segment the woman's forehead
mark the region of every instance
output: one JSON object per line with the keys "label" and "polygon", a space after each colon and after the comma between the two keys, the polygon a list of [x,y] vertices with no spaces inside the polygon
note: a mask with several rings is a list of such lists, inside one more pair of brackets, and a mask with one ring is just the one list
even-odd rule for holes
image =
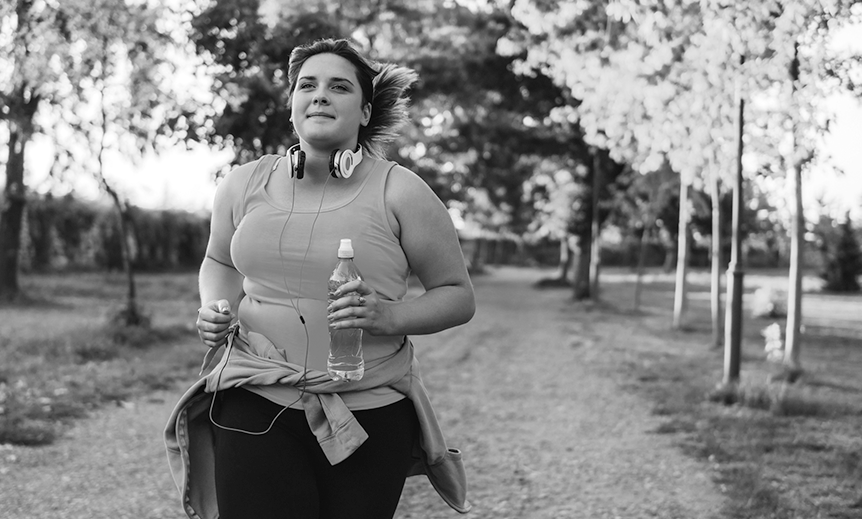
{"label": "woman's forehead", "polygon": [[348,60],[340,56],[329,53],[321,53],[308,58],[302,66],[299,73],[299,78],[312,77],[319,79],[337,77],[346,79],[358,86],[358,78],[355,66]]}

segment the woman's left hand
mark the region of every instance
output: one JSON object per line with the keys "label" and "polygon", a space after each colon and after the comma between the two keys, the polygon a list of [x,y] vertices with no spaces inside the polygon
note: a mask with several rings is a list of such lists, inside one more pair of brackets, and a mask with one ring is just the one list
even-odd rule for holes
{"label": "woman's left hand", "polygon": [[391,313],[386,304],[381,301],[375,290],[363,281],[357,280],[343,284],[334,295],[338,298],[331,303],[327,310],[330,329],[341,329],[360,328],[374,335],[385,335],[390,323]]}

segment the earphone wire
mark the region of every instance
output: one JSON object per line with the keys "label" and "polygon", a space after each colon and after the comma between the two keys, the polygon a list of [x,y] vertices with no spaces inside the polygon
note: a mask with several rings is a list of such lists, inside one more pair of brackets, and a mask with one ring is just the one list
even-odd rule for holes
{"label": "earphone wire", "polygon": [[[300,394],[294,401],[280,409],[266,429],[262,431],[248,431],[243,429],[230,427],[217,423],[213,416],[214,405],[223,372],[229,362],[231,352],[233,345],[233,337],[228,341],[225,352],[226,358],[218,375],[209,410],[209,419],[213,425],[223,430],[257,436],[265,435],[270,431],[280,416],[289,408],[301,400],[305,393],[307,384],[308,364],[310,345],[310,337],[304,317],[300,311],[301,301],[298,296],[295,303],[286,278],[286,267],[282,247],[284,233],[295,209],[296,174],[295,170],[292,175],[294,185],[291,191],[291,208],[280,233],[278,250],[282,266],[283,283],[288,294],[288,300],[303,326],[306,339],[306,344],[302,374],[298,383]],[[309,236],[299,273],[298,292],[301,296],[302,288],[304,264],[306,261],[313,238],[314,229],[321,212],[326,190],[331,172],[325,179],[319,205],[309,231]],[[275,171],[282,157],[278,157],[270,172]],[[230,334],[237,333],[233,329]],[[291,167],[294,168],[293,163],[291,159]]]}

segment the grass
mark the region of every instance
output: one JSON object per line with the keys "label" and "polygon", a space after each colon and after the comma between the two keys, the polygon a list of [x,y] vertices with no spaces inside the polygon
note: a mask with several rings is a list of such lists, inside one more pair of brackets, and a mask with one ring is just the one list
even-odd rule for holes
{"label": "grass", "polygon": [[[639,312],[639,325],[665,345],[659,350],[640,351],[626,356],[627,387],[651,400],[654,413],[664,419],[653,433],[671,436],[686,453],[711,465],[717,486],[729,497],[724,516],[736,519],[858,518],[862,516],[862,371],[862,320],[846,318],[846,309],[862,302],[860,295],[840,297],[820,294],[810,279],[803,308],[813,309],[819,325],[803,336],[802,377],[792,384],[782,380],[783,367],[767,360],[760,331],[775,320],[745,317],[741,378],[736,384],[723,384],[723,350],[711,347],[707,276],[695,274],[692,280],[692,297],[684,332],[669,330],[672,287],[656,284],[647,287],[645,310]],[[602,294],[606,305],[630,305],[631,283],[614,283],[612,274]],[[752,275],[747,288],[746,305],[755,288],[783,282],[781,276],[771,275],[759,279]],[[838,316],[836,326],[831,326],[830,315]]]}
{"label": "grass", "polygon": [[122,405],[136,396],[169,387],[188,376],[189,368],[197,363],[200,352],[188,344],[197,345],[197,337],[191,326],[197,303],[197,294],[193,275],[138,275],[140,302],[149,312],[153,322],[152,327],[125,327],[115,324],[113,317],[124,302],[124,280],[121,275],[88,273],[62,276],[56,275],[24,277],[22,285],[28,296],[27,304],[2,308],[6,317],[0,325],[0,444],[42,445],[54,442],[74,420],[86,416],[92,409],[106,405]]}

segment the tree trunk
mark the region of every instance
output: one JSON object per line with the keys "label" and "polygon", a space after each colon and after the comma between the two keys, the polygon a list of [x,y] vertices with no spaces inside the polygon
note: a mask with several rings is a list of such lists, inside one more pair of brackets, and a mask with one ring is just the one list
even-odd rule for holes
{"label": "tree trunk", "polygon": [[678,254],[677,255],[678,239],[676,244],[669,232],[660,237],[665,253],[662,269],[663,272],[668,273],[672,272],[677,262]]}
{"label": "tree trunk", "polygon": [[[742,214],[744,206],[744,185],[742,159],[744,148],[745,98],[742,91],[742,82],[738,76],[735,87],[736,111],[735,129],[736,133],[736,163],[733,187],[732,224],[731,237],[732,241],[730,259],[728,264],[724,356],[723,385],[728,386],[738,384],[741,361],[743,323],[742,318],[744,279],[742,244]],[[740,70],[745,64],[745,55],[739,55]]]}
{"label": "tree trunk", "polygon": [[[0,200],[0,301],[13,301],[21,296],[19,281],[19,261],[24,210],[26,205],[26,190],[24,182],[24,171],[25,149],[34,132],[33,120],[42,96],[24,80],[15,80],[11,93],[5,97],[3,119],[7,121],[9,134],[4,200]],[[31,10],[33,1],[18,1],[15,7],[17,26],[10,27],[14,39],[18,41],[12,45],[21,45],[29,36],[31,29]],[[13,61],[12,78],[25,77],[20,68],[26,65],[21,59]]]}
{"label": "tree trunk", "polygon": [[688,199],[690,186],[682,179],[680,185],[679,233],[678,237],[677,258],[673,321],[672,328],[677,330],[682,328],[687,304],[687,275],[689,244],[688,236],[689,206]]}
{"label": "tree trunk", "polygon": [[790,172],[793,184],[793,211],[791,227],[790,261],[788,291],[788,303],[784,364],[792,371],[797,372],[801,370],[800,360],[802,307],[803,233],[804,224],[803,209],[801,197],[801,168],[794,166]]}
{"label": "tree trunk", "polygon": [[135,326],[144,324],[143,314],[137,304],[137,300],[136,285],[129,241],[132,236],[130,231],[131,223],[131,219],[128,208],[121,209],[120,219],[121,231],[123,238],[123,261],[127,279],[127,307],[126,324],[130,326]]}
{"label": "tree trunk", "polygon": [[560,281],[567,281],[573,260],[573,252],[569,242],[571,236],[567,234],[560,240],[558,272],[556,279]]}
{"label": "tree trunk", "polygon": [[[106,149],[105,139],[107,134],[108,124],[105,104],[103,100],[101,111],[102,119],[101,135],[97,157],[98,163],[98,177],[104,189],[110,196],[118,212],[120,231],[121,260],[127,279],[127,300],[125,309],[120,313],[124,326],[136,326],[144,324],[145,320],[137,304],[136,289],[131,253],[129,249],[130,234],[129,230],[131,218],[128,205],[124,205],[118,193],[108,183],[104,173],[104,153]],[[102,97],[104,101],[104,91]]]}
{"label": "tree trunk", "polygon": [[0,300],[13,301],[21,295],[19,281],[19,262],[23,216],[26,203],[26,193],[24,181],[24,167],[25,149],[32,135],[32,119],[28,119],[22,124],[10,119],[9,130],[8,160],[6,166],[6,183],[0,216]]}
{"label": "tree trunk", "polygon": [[642,281],[645,263],[646,251],[646,246],[647,242],[646,237],[649,230],[645,227],[641,232],[639,238],[638,257],[636,271],[636,275],[634,297],[634,303],[633,310],[638,311],[640,306],[642,289]]}
{"label": "tree trunk", "polygon": [[593,179],[591,193],[592,205],[591,239],[589,272],[590,288],[590,292],[589,297],[595,301],[599,300],[600,293],[599,286],[599,279],[601,263],[600,220],[600,199],[604,181],[604,170],[602,167],[601,158],[596,150],[593,153]]}
{"label": "tree trunk", "polygon": [[597,150],[592,149],[591,153],[593,160],[590,176],[591,187],[590,194],[590,210],[586,213],[589,221],[583,222],[581,228],[587,230],[577,235],[577,260],[575,265],[573,285],[573,296],[574,300],[595,299],[598,294],[599,261],[598,256],[600,251],[598,239],[599,229],[599,202],[601,186],[603,179],[601,170],[602,166]]}
{"label": "tree trunk", "polygon": [[131,237],[130,228],[130,224],[131,218],[129,212],[128,207],[123,204],[117,192],[109,186],[102,176],[103,186],[110,196],[118,212],[120,231],[120,239],[121,259],[124,271],[127,281],[127,300],[125,309],[123,313],[123,321],[126,326],[134,326],[144,324],[143,316],[137,304],[136,289],[132,259],[129,243]]}
{"label": "tree trunk", "polygon": [[478,237],[475,241],[473,252],[471,259],[471,270],[475,273],[481,273],[484,271],[486,251],[486,240],[482,237]]}
{"label": "tree trunk", "polygon": [[713,340],[711,345],[715,348],[721,347],[724,330],[723,318],[721,308],[721,280],[722,260],[721,207],[718,170],[712,166],[711,171],[712,226],[711,255],[711,313]]}
{"label": "tree trunk", "polygon": [[[800,352],[802,344],[801,336],[802,304],[803,247],[804,231],[804,219],[802,199],[802,166],[797,160],[798,152],[797,148],[796,125],[793,123],[793,142],[791,162],[791,170],[788,175],[791,180],[793,189],[792,197],[793,201],[793,210],[791,228],[790,264],[788,290],[788,306],[785,336],[785,353],[783,363],[794,380],[802,370],[800,362]],[[796,107],[795,98],[796,84],[799,78],[799,67],[798,44],[794,44],[794,58],[790,65],[791,91],[791,107]]]}
{"label": "tree trunk", "polygon": [[578,301],[590,299],[590,269],[591,247],[592,241],[590,235],[586,233],[577,236],[576,255],[576,260],[574,265],[573,296],[574,300]]}

